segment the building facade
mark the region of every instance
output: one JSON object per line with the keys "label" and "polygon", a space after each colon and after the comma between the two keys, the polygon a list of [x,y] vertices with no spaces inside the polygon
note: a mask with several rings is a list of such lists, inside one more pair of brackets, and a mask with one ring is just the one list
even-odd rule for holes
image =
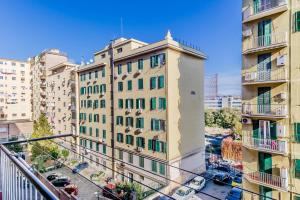
{"label": "building facade", "polygon": [[241,97],[237,96],[218,96],[214,98],[207,98],[204,100],[204,104],[206,109],[218,110],[227,108],[230,109],[241,110],[242,106],[242,102]]}
{"label": "building facade", "polygon": [[81,153],[89,154],[89,147],[116,159],[108,164],[115,170],[114,177],[119,180],[129,179],[139,181],[157,188],[168,183],[165,179],[158,176],[168,177],[175,180],[184,181],[190,175],[169,166],[179,167],[197,172],[205,171],[204,152],[204,108],[203,103],[204,95],[203,64],[206,57],[200,52],[180,44],[172,39],[169,32],[165,39],[159,42],[149,44],[133,39],[117,39],[100,51],[94,54],[94,63],[82,67],[78,70],[79,116],[78,130],[79,134],[79,142],[81,146]]}
{"label": "building facade", "polygon": [[52,72],[48,69],[60,63],[67,62],[68,60],[67,56],[63,53],[56,49],[49,49],[51,50],[46,50],[41,53],[38,55],[30,59],[31,82],[32,92],[31,92],[32,114],[32,119],[36,121],[39,117],[41,113],[47,114],[46,113],[46,107],[47,105],[46,100],[47,94],[46,96],[47,79],[48,75]]}
{"label": "building facade", "polygon": [[263,195],[252,198],[249,193],[245,193],[244,199],[264,199],[263,196],[278,199],[300,199],[300,175],[299,135],[300,131],[299,126],[300,119],[299,110],[300,97],[299,96],[299,82],[300,74],[299,70],[300,62],[300,2],[297,0],[271,0],[267,1],[259,0],[243,0],[243,46],[242,53],[243,57],[242,76],[242,83],[243,87],[242,94],[243,106],[242,110],[243,120],[243,142],[244,148],[243,152],[244,172],[243,188]]}

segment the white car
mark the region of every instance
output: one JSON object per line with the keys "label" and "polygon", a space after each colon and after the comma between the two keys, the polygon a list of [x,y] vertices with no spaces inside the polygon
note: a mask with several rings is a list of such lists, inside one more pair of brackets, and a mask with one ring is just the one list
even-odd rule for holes
{"label": "white car", "polygon": [[202,176],[198,176],[196,177],[187,185],[189,188],[193,188],[196,192],[198,192],[204,188],[206,183],[205,178],[201,177]]}
{"label": "white car", "polygon": [[185,186],[181,187],[175,191],[175,192],[172,196],[174,199],[179,200],[187,200],[193,197],[195,193],[195,190],[191,188],[189,188]]}

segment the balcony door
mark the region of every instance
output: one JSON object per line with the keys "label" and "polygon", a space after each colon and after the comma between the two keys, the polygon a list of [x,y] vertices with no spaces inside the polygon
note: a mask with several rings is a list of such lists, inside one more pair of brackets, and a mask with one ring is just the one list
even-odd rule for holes
{"label": "balcony door", "polygon": [[258,55],[257,66],[257,77],[259,81],[267,81],[271,80],[271,54],[270,53],[266,54]]}
{"label": "balcony door", "polygon": [[258,46],[267,46],[271,45],[271,41],[272,27],[272,21],[270,20],[263,20],[258,23]]}
{"label": "balcony door", "polygon": [[271,88],[269,87],[259,87],[258,90],[257,104],[258,114],[270,114],[271,110]]}
{"label": "balcony door", "polygon": [[259,171],[264,173],[271,174],[272,174],[272,155],[267,153],[261,152],[258,153],[259,158],[258,167],[259,167]]}

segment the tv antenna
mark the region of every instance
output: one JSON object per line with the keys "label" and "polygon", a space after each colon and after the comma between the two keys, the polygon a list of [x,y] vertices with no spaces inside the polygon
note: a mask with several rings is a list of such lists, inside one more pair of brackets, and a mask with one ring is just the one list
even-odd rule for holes
{"label": "tv antenna", "polygon": [[121,16],[120,21],[120,25],[121,37],[123,37],[123,18]]}

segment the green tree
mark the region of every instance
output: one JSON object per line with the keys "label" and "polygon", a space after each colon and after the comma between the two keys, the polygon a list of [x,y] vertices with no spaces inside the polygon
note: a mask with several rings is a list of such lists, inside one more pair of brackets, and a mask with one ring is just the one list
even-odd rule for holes
{"label": "green tree", "polygon": [[61,152],[61,154],[64,158],[66,160],[67,159],[69,155],[69,151],[67,149],[63,149]]}
{"label": "green tree", "polygon": [[[20,144],[10,144],[12,145],[7,145],[7,148],[11,151],[15,152],[16,153],[22,152],[23,150],[23,146]],[[10,141],[17,141],[18,139],[17,137],[13,137],[8,140]]]}
{"label": "green tree", "polygon": [[138,197],[135,199],[140,200],[144,199],[143,196],[143,190],[141,186],[142,185],[140,185],[136,183],[126,182],[121,183],[117,184],[116,189],[117,187],[117,191],[119,191],[123,190],[126,195],[124,199],[126,200],[130,200],[130,193],[133,189],[136,193],[136,197]]}
{"label": "green tree", "polygon": [[207,110],[206,112],[205,110],[205,125],[209,127],[213,127],[215,124],[215,120],[213,112],[211,110]]}

